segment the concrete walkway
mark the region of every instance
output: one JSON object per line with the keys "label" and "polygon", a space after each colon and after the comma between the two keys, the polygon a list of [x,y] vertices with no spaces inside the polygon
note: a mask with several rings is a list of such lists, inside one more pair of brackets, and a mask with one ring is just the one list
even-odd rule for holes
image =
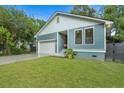
{"label": "concrete walkway", "polygon": [[[1,56],[0,59],[0,65],[4,64],[8,64],[17,62],[21,61],[35,59],[39,57],[35,54],[21,54],[23,55],[19,55],[5,56]],[[44,56],[46,55],[41,55],[41,57]]]}

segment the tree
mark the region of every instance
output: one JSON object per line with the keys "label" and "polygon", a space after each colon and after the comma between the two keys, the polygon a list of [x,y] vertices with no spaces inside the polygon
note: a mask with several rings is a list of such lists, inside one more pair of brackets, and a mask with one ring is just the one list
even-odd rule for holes
{"label": "tree", "polygon": [[77,5],[73,6],[73,8],[70,12],[70,13],[80,15],[86,16],[95,17],[96,15],[96,10],[92,8],[87,5]]}
{"label": "tree", "polygon": [[8,30],[2,26],[0,28],[0,45],[4,47],[2,48],[6,48],[5,49],[3,52],[7,54],[10,54],[11,53],[10,49],[13,45],[13,40],[12,36],[10,32],[8,32]]}
{"label": "tree", "polygon": [[105,19],[112,20],[112,21],[116,20],[116,19],[118,16],[118,9],[116,5],[108,5],[110,6],[105,6],[103,9],[103,18]]}
{"label": "tree", "polygon": [[117,25],[116,23],[117,27],[116,25],[117,31],[115,37],[114,36],[115,41],[122,42],[124,41],[124,16],[120,17],[117,19]]}
{"label": "tree", "polygon": [[34,17],[27,16],[27,15],[23,10],[19,10],[15,8],[17,7],[11,7],[7,8],[7,7],[0,6],[0,26],[2,26],[2,27],[7,29],[7,30],[11,35],[11,36],[13,39],[12,43],[13,42],[15,48],[21,48],[22,45],[23,47],[27,45],[25,44],[32,43],[33,45],[34,41],[34,36],[40,29],[45,23],[45,21],[33,18]]}
{"label": "tree", "polygon": [[103,11],[102,9],[103,15],[101,16],[105,19],[112,20],[114,22],[114,26],[116,29],[116,34],[113,38],[115,42],[120,42],[124,41],[124,6],[118,5],[119,6],[114,5],[110,5],[108,6],[104,6]]}

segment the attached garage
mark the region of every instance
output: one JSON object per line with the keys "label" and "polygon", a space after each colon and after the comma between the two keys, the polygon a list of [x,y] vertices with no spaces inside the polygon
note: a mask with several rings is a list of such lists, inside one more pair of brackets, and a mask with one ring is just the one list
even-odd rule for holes
{"label": "attached garage", "polygon": [[44,41],[39,41],[38,44],[38,54],[50,54],[48,55],[52,54],[55,54],[56,48],[56,40],[42,40]]}

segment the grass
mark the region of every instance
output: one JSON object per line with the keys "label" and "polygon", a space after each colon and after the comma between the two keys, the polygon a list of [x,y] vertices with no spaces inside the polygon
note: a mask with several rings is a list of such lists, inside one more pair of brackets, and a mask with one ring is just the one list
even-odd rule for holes
{"label": "grass", "polygon": [[95,87],[99,88],[100,87],[124,87],[124,64],[119,63],[96,61],[98,60],[90,60],[82,59],[84,60],[76,59],[71,59],[73,60],[63,58],[49,57],[42,57],[44,58],[40,58],[33,60],[27,61],[11,64],[5,65],[1,65],[0,68],[0,87],[31,87],[29,88],[36,87],[38,88],[41,87],[49,88],[53,87],[58,88],[56,87],[65,88],[73,88],[91,87]]}

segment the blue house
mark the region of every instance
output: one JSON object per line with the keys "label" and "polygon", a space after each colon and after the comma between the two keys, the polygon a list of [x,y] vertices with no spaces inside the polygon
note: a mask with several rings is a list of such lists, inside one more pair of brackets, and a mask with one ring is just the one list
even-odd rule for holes
{"label": "blue house", "polygon": [[113,22],[111,21],[101,19],[97,18],[90,17],[77,15],[66,13],[60,12],[56,12],[50,17],[48,21],[40,30],[35,36],[37,43],[37,51],[38,55],[44,54],[53,55],[63,56],[64,54],[64,50],[67,48],[72,48],[75,52],[76,50],[77,54],[76,57],[83,58],[94,58],[103,60],[105,59],[106,47],[106,33],[111,30],[111,29]]}

